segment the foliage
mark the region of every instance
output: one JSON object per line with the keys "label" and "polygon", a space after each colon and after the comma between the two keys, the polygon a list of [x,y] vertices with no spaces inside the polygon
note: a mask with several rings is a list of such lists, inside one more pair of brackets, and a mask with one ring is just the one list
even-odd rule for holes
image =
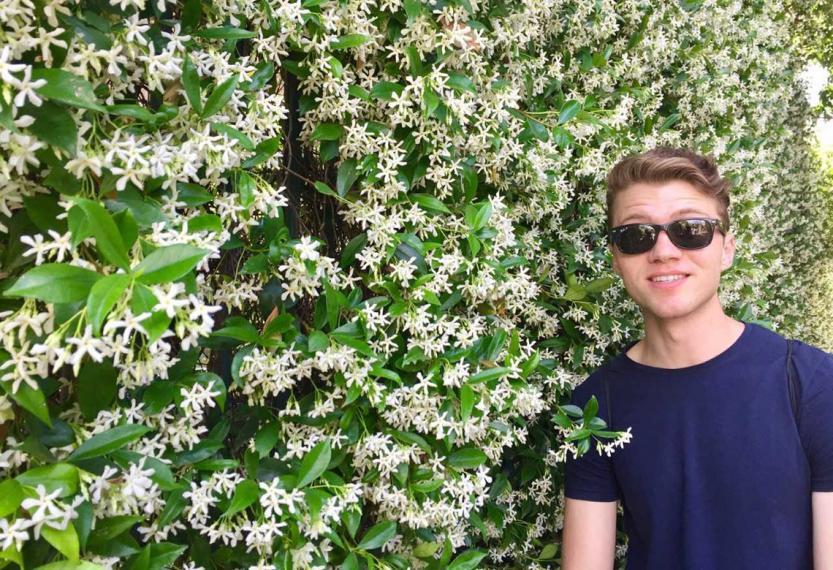
{"label": "foliage", "polygon": [[584,410],[564,405],[573,386],[638,332],[639,315],[609,271],[603,213],[604,173],[622,156],[659,144],[688,145],[714,154],[736,185],[731,214],[740,249],[720,295],[734,314],[806,335],[801,304],[814,284],[813,259],[823,244],[814,224],[823,201],[814,191],[813,161],[802,141],[809,116],[795,81],[796,58],[785,48],[789,27],[776,3],[599,1],[315,0],[270,2],[102,0],[9,0],[0,11],[0,214],[3,309],[0,327],[0,558],[20,567],[239,568],[473,568],[486,565],[531,568],[555,565],[562,517],[562,465],[568,453],[612,452],[631,438],[624,425],[615,433],[598,416],[595,399]]}
{"label": "foliage", "polygon": [[[830,40],[833,35],[833,2],[829,0],[785,0],[786,16],[790,21],[793,42],[800,56],[809,61],[816,61],[829,71],[833,71],[833,44]],[[833,118],[833,85],[829,83],[821,90],[819,110],[827,118]]]}

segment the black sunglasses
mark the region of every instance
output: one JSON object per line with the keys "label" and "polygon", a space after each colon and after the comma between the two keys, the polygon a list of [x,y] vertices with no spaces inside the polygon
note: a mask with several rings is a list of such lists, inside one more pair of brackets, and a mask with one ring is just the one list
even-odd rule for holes
{"label": "black sunglasses", "polygon": [[608,235],[611,242],[615,244],[623,254],[639,254],[651,250],[655,245],[661,230],[665,230],[671,242],[680,249],[698,249],[706,247],[711,243],[716,228],[726,235],[727,229],[721,220],[706,218],[688,218],[675,220],[666,224],[635,223],[618,226],[610,229]]}

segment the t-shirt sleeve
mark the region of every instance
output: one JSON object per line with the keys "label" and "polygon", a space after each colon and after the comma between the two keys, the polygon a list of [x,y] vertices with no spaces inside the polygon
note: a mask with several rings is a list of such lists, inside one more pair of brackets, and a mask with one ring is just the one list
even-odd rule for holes
{"label": "t-shirt sleeve", "polygon": [[800,430],[810,464],[811,474],[811,490],[817,492],[826,492],[833,491],[833,356],[814,348],[811,351],[815,357],[811,360],[805,359],[803,363],[796,359],[796,366],[801,382]]}
{"label": "t-shirt sleeve", "polygon": [[[620,499],[619,488],[613,471],[612,458],[598,453],[593,444],[590,449],[581,457],[573,459],[572,454],[568,454],[565,469],[565,496],[572,499],[606,502],[613,501]],[[591,381],[592,377],[574,390],[570,403],[583,408],[592,395],[595,395],[600,404],[600,417],[606,417],[606,406],[601,396],[601,390],[593,388],[599,384]]]}

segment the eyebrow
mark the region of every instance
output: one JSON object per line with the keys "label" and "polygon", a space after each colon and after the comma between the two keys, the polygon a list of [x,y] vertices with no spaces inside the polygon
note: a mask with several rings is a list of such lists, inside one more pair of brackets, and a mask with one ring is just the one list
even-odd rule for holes
{"label": "eyebrow", "polygon": [[[670,215],[674,219],[678,219],[678,216],[693,213],[705,217],[712,218],[711,214],[708,214],[698,208],[687,207],[677,210]],[[622,225],[626,224],[630,220],[634,218],[643,218],[646,216],[641,213],[632,213],[619,223]]]}

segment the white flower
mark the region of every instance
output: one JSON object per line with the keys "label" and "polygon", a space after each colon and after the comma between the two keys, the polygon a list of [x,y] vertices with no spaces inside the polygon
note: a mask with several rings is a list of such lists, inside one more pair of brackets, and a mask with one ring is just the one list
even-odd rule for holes
{"label": "white flower", "polygon": [[34,105],[39,107],[42,103],[42,99],[35,91],[47,84],[47,79],[42,79],[31,81],[32,68],[27,66],[24,70],[24,75],[23,79],[18,79],[10,75],[12,80],[8,82],[19,91],[14,98],[14,106],[21,107],[24,105],[27,98]]}
{"label": "white flower", "polygon": [[0,550],[5,550],[14,547],[19,551],[25,542],[29,539],[29,535],[26,529],[32,524],[31,521],[20,518],[14,520],[11,525],[6,518],[0,518]]}
{"label": "white flower", "polygon": [[294,246],[294,249],[300,253],[300,260],[309,260],[314,261],[318,259],[320,255],[316,250],[320,246],[320,242],[314,241],[308,236],[303,236],[300,242]]}

